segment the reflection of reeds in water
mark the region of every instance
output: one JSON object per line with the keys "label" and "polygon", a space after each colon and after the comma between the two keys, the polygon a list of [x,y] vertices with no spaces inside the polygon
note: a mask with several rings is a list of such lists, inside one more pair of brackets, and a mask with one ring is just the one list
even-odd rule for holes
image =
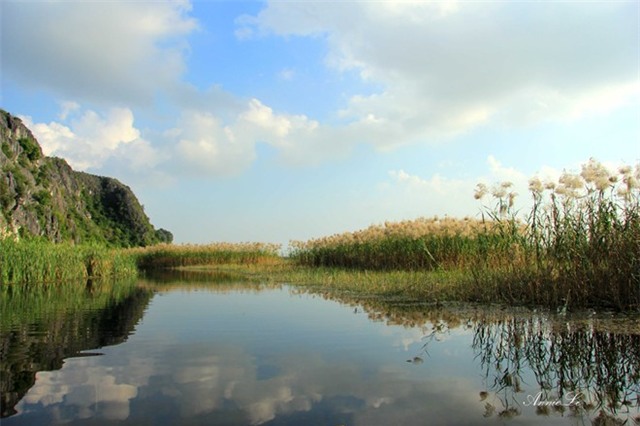
{"label": "reflection of reeds in water", "polygon": [[[500,396],[504,408],[514,407],[514,401],[521,405],[524,398],[520,392],[524,372],[531,370],[539,387],[539,399],[543,401],[560,401],[565,404],[536,406],[538,414],[548,415],[552,410],[562,412],[568,410],[575,413],[591,413],[602,412],[601,416],[615,416],[624,415],[640,408],[640,335],[637,322],[630,320],[631,324],[627,333],[601,330],[602,324],[596,325],[597,321],[557,322],[538,316],[520,317],[512,316],[499,321],[478,322],[475,328],[473,347],[487,379],[488,389]],[[579,397],[574,404],[568,403],[575,397]]]}
{"label": "reflection of reeds in water", "polygon": [[9,330],[13,325],[23,323],[27,319],[34,322],[39,321],[45,322],[65,313],[87,310],[101,309],[109,304],[116,303],[130,294],[136,286],[135,278],[120,280],[94,280],[89,288],[84,281],[68,281],[55,286],[47,287],[29,287],[25,286],[3,287],[0,293],[0,330]]}
{"label": "reflection of reeds in water", "polygon": [[567,406],[537,406],[534,411],[539,415],[561,414],[565,412],[590,416],[595,424],[621,424],[624,420],[640,422],[640,317],[636,315],[615,315],[583,311],[562,316],[546,311],[534,311],[524,308],[510,308],[467,305],[448,305],[395,301],[344,293],[324,292],[323,297],[341,302],[366,312],[371,319],[389,324],[422,329],[424,337],[419,357],[428,357],[427,349],[440,337],[455,329],[467,329],[473,332],[472,349],[485,377],[487,388],[479,393],[480,402],[484,404],[486,416],[514,417],[521,414],[529,393],[534,397],[540,392],[540,400],[568,402],[575,395],[580,395],[580,403]]}
{"label": "reflection of reeds in water", "polygon": [[138,285],[160,292],[164,292],[176,290],[187,291],[198,291],[205,290],[209,292],[223,293],[238,292],[259,292],[269,288],[280,288],[281,284],[269,283],[265,283],[258,280],[253,280],[245,275],[212,269],[156,269],[146,271],[145,276],[138,281]]}

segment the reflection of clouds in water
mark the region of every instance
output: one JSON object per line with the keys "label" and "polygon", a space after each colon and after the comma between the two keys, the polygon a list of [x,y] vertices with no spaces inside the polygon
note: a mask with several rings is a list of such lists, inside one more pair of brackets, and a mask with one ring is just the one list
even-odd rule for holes
{"label": "reflection of clouds in water", "polygon": [[252,424],[260,424],[273,419],[277,414],[311,410],[314,401],[321,400],[321,396],[314,391],[308,394],[302,389],[294,372],[286,371],[282,374],[263,380],[259,380],[255,358],[238,348],[225,346],[188,350],[180,349],[180,357],[168,354],[162,364],[173,359],[180,359],[182,365],[176,366],[171,375],[173,380],[166,380],[167,386],[163,390],[166,395],[170,391],[183,417],[190,417],[206,413],[223,407],[225,401],[232,401],[234,405],[244,411]]}
{"label": "reflection of clouds in water", "polygon": [[[232,409],[243,413],[244,422],[256,425],[281,417],[300,415],[316,410],[311,416],[348,416],[350,424],[374,425],[393,424],[421,424],[427,419],[433,424],[447,424],[455,420],[469,422],[482,417],[482,406],[476,400],[477,386],[465,380],[452,380],[425,375],[402,359],[381,364],[370,364],[366,355],[337,360],[332,354],[291,352],[271,356],[258,357],[241,347],[228,344],[200,343],[187,345],[172,344],[160,350],[144,345],[122,345],[105,350],[105,356],[67,360],[61,370],[39,374],[37,382],[21,403],[20,410],[24,412],[37,408],[33,404],[44,404],[49,417],[62,421],[95,416],[135,423],[145,416],[143,409],[130,414],[130,401],[153,408],[160,400],[178,421],[215,415],[225,415],[224,410]],[[423,329],[394,329],[386,342],[410,342],[407,347],[422,341]]]}
{"label": "reflection of clouds in water", "polygon": [[95,365],[95,358],[67,360],[63,368],[59,371],[38,373],[36,383],[23,399],[21,403],[28,413],[30,404],[40,404],[44,406],[57,406],[63,404],[68,407],[73,407],[73,410],[53,410],[55,420],[60,422],[72,420],[74,418],[88,418],[98,414],[108,419],[123,420],[129,416],[129,401],[137,396],[137,388],[120,380],[115,376],[123,376],[117,372],[113,372],[110,367]]}
{"label": "reflection of clouds in water", "polygon": [[378,365],[375,370],[358,360],[337,362],[328,354],[299,354],[282,355],[268,360],[276,373],[264,379],[258,373],[257,359],[238,347],[232,346],[173,346],[164,351],[154,353],[155,358],[140,361],[144,353],[124,350],[118,357],[120,366],[95,365],[109,360],[109,356],[69,360],[60,371],[39,374],[37,382],[22,402],[27,411],[30,404],[42,404],[51,408],[57,421],[66,421],[77,418],[101,417],[114,420],[124,420],[129,417],[131,400],[148,400],[151,408],[155,398],[161,397],[181,419],[200,417],[231,406],[242,411],[248,423],[258,425],[282,416],[308,412],[316,408],[350,416],[354,424],[370,425],[383,424],[418,424],[428,418],[435,423],[450,421],[452,414],[479,405],[473,400],[478,390],[466,382],[429,379],[411,376],[417,371],[402,364]]}
{"label": "reflection of clouds in water", "polygon": [[382,335],[391,339],[393,347],[398,347],[402,348],[406,351],[410,350],[413,345],[420,343],[422,343],[424,336],[428,333],[428,329],[424,327],[406,328],[399,326],[389,326],[381,329],[381,333]]}

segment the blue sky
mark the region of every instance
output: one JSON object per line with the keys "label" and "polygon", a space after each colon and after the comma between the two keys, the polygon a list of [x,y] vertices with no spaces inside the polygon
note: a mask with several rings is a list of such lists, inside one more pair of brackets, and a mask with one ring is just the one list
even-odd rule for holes
{"label": "blue sky", "polygon": [[154,224],[173,231],[176,242],[265,241],[282,243],[362,228],[375,223],[435,215],[476,216],[481,209],[472,192],[477,182],[513,181],[523,207],[527,202],[527,182],[530,177],[557,178],[563,170],[577,171],[592,156],[611,168],[640,161],[640,3],[636,1],[573,2],[425,1],[107,1],[2,1],[1,107],[24,119],[49,154],[65,158],[76,169],[116,177],[133,188]]}

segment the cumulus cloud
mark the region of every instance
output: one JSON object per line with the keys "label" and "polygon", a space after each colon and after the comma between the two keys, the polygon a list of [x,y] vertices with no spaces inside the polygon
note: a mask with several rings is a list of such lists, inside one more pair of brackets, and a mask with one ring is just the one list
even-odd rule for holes
{"label": "cumulus cloud", "polygon": [[212,114],[197,112],[189,112],[184,114],[180,120],[179,126],[169,131],[168,135],[177,141],[176,150],[186,169],[191,169],[193,173],[204,174],[229,174],[246,168],[255,159],[255,151],[253,142],[237,138],[231,127],[225,125]]}
{"label": "cumulus cloud", "polygon": [[[147,170],[149,165],[178,174],[208,176],[235,175],[249,168],[257,157],[256,145],[267,144],[288,164],[310,164],[347,156],[362,142],[383,151],[405,144],[451,138],[486,124],[517,126],[549,120],[578,120],[638,102],[640,94],[635,58],[637,27],[634,2],[560,3],[459,2],[451,0],[427,2],[269,2],[257,15],[238,18],[236,35],[249,44],[254,37],[319,37],[327,43],[326,66],[338,72],[354,72],[377,89],[372,93],[346,93],[344,103],[334,114],[335,122],[326,124],[306,115],[276,111],[266,101],[255,98],[243,99],[214,85],[203,91],[183,80],[188,35],[199,29],[186,0],[159,2],[10,2],[3,6],[2,68],[7,77],[34,87],[44,87],[64,96],[58,122],[31,123],[47,153],[63,156],[79,169],[98,169],[107,164],[126,164],[130,169]],[[153,139],[145,136],[132,123],[140,105],[153,105],[160,97],[169,111],[180,110]],[[295,79],[294,68],[281,68],[279,79]],[[93,111],[81,108],[85,100],[92,105],[121,105]]]}
{"label": "cumulus cloud", "polygon": [[136,127],[134,114],[131,109],[114,107],[98,111],[84,108],[76,102],[69,101],[61,103],[60,120],[47,123],[36,122],[29,116],[22,117],[26,126],[30,128],[42,146],[45,155],[64,157],[74,169],[99,171],[106,167],[130,173],[161,173],[170,172],[177,175],[228,176],[237,174],[249,168],[256,158],[256,147],[259,142],[275,147],[283,161],[296,164],[313,162],[335,153],[335,149],[323,150],[324,133],[319,130],[319,123],[303,115],[278,114],[257,99],[251,99],[242,105],[220,114],[209,112],[204,108],[189,109],[182,112],[166,131],[151,141]]}
{"label": "cumulus cloud", "polygon": [[317,161],[319,156],[309,155],[315,151],[320,154],[321,134],[318,123],[303,115],[278,114],[255,98],[248,101],[237,115],[226,121],[214,114],[197,110],[184,111],[175,127],[166,132],[165,136],[175,148],[177,161],[173,167],[179,168],[182,172],[206,175],[231,175],[239,173],[249,167],[256,158],[256,144],[263,143],[275,147],[284,161],[292,163],[305,163]]}
{"label": "cumulus cloud", "polygon": [[[134,125],[134,114],[129,108],[111,108],[102,114],[90,109],[82,110],[78,103],[65,103],[60,116],[65,118],[62,122],[34,123],[32,117],[22,117],[24,124],[31,129],[41,145],[45,155],[64,157],[72,167],[78,170],[99,169],[108,161],[114,159],[127,164],[132,168],[139,169],[148,169],[158,164],[160,157],[150,143],[141,137],[141,133]],[[70,111],[74,111],[73,115],[69,116]]]}
{"label": "cumulus cloud", "polygon": [[2,69],[6,76],[29,86],[48,89],[67,97],[93,101],[110,101],[140,104],[151,102],[156,88],[173,86],[185,69],[184,57],[188,46],[183,37],[197,29],[197,22],[188,16],[190,5],[186,0],[159,2],[135,2],[129,1],[99,2],[66,1],[32,2],[4,2],[2,13]]}
{"label": "cumulus cloud", "polygon": [[323,37],[329,46],[326,65],[341,71],[357,71],[363,80],[382,85],[383,89],[372,95],[353,95],[339,114],[351,122],[349,136],[361,138],[381,148],[418,141],[451,137],[485,123],[492,122],[515,126],[549,120],[569,120],[610,111],[623,105],[639,102],[640,85],[637,81],[637,23],[635,2],[595,3],[533,3],[436,1],[432,2],[271,2],[256,16],[238,19],[239,31],[244,38],[272,34],[283,36]]}

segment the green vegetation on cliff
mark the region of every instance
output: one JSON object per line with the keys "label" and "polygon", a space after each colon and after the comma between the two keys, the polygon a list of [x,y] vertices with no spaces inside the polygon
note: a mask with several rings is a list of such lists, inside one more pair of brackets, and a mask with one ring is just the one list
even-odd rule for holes
{"label": "green vegetation on cliff", "polygon": [[63,159],[44,156],[39,144],[29,129],[18,118],[0,109],[0,238],[10,236],[23,238],[37,236],[53,242],[72,241],[76,243],[98,243],[119,247],[145,246],[161,242],[171,242],[172,236],[170,232],[162,229],[156,230],[150,222],[138,200],[129,187],[115,179],[74,171]]}

